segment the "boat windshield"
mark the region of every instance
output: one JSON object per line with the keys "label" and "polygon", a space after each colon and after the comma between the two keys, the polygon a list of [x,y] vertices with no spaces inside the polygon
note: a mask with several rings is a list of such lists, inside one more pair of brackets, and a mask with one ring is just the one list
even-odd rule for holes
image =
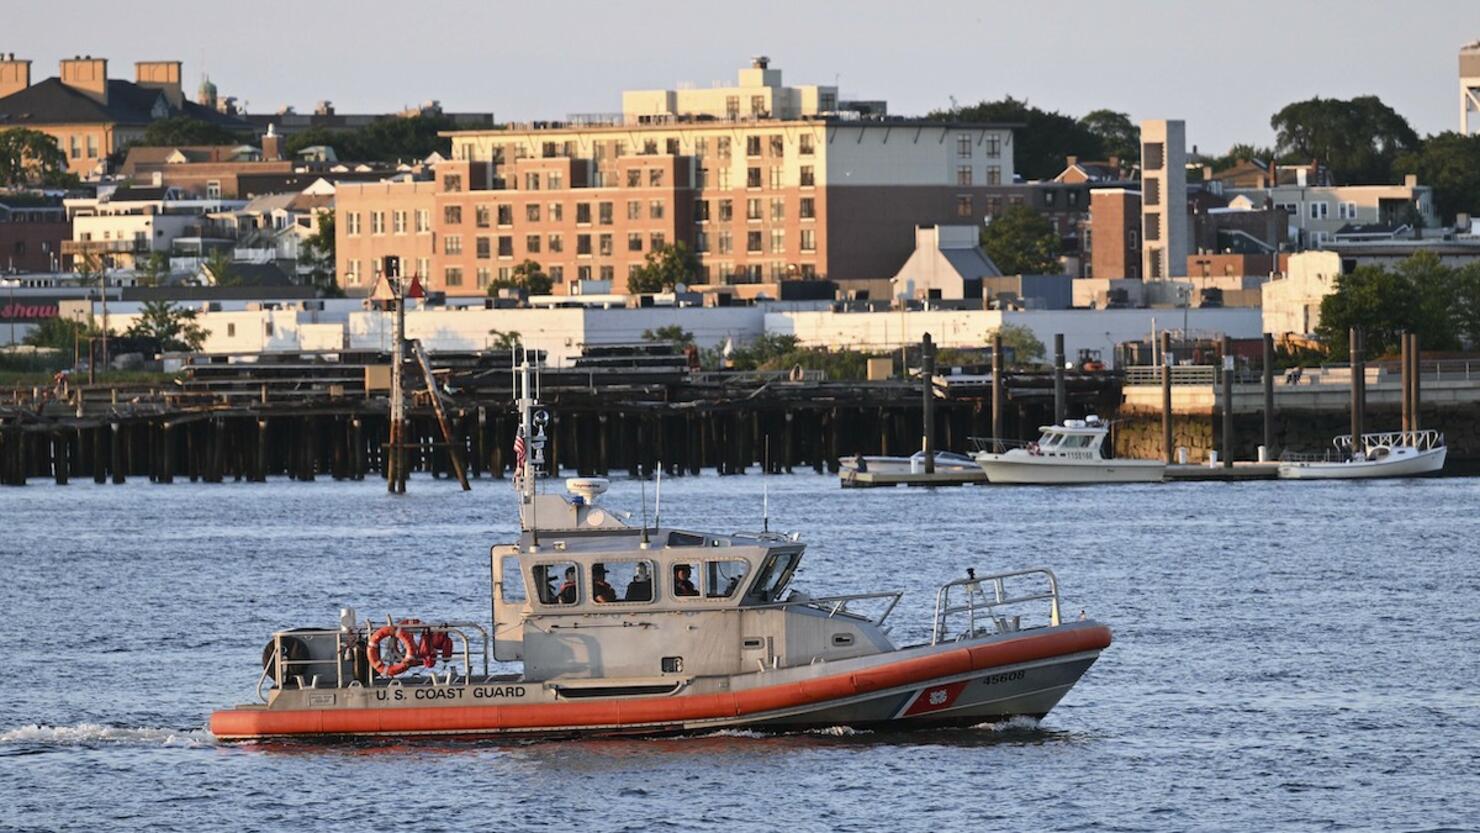
{"label": "boat windshield", "polygon": [[782,552],[771,556],[762,567],[752,588],[747,595],[747,600],[753,603],[762,604],[778,601],[799,562],[799,552]]}
{"label": "boat windshield", "polygon": [[1094,438],[1089,435],[1065,435],[1062,440],[1061,447],[1067,449],[1084,449],[1090,446]]}

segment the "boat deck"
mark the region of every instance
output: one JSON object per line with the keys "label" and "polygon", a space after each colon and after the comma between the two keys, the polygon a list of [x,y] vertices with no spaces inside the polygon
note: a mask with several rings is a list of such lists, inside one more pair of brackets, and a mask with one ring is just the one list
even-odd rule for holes
{"label": "boat deck", "polygon": [[858,488],[889,487],[901,485],[912,486],[955,486],[984,483],[988,482],[985,470],[978,469],[974,471],[956,471],[928,473],[912,473],[908,472],[892,473],[866,471],[862,472],[846,471],[840,474],[840,484],[842,488]]}

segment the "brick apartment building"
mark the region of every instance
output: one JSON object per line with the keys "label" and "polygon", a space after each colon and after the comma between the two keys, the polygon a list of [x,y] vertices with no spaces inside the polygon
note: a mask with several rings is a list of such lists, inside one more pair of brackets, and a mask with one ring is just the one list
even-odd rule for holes
{"label": "brick apartment building", "polygon": [[[627,277],[657,245],[682,240],[700,255],[704,283],[717,284],[771,283],[793,278],[826,277],[848,288],[879,292],[912,251],[916,224],[977,222],[1033,195],[1027,186],[1013,186],[1011,126],[811,117],[791,120],[707,120],[546,127],[450,133],[454,161],[438,165],[433,191],[424,183],[345,186],[337,194],[339,270],[347,287],[363,281],[377,254],[399,254],[427,278],[428,288],[455,294],[482,294],[486,285],[526,258],[538,260],[563,294],[579,280],[611,280],[615,291],[624,291]],[[421,225],[412,214],[429,212]]]}
{"label": "brick apartment building", "polygon": [[0,201],[0,272],[49,272],[70,268],[71,256],[61,256],[62,243],[72,237],[72,225],[62,205],[7,204]]}

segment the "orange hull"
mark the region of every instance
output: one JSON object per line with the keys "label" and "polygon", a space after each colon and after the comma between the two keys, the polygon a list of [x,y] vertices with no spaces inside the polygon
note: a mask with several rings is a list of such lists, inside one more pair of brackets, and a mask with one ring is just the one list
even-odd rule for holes
{"label": "orange hull", "polygon": [[464,734],[543,731],[558,732],[630,727],[679,728],[686,722],[747,720],[763,714],[834,702],[987,669],[1107,648],[1112,641],[1109,627],[1093,626],[1003,640],[882,665],[864,670],[725,693],[513,705],[313,709],[225,709],[212,714],[210,731],[221,740],[238,740],[291,736]]}

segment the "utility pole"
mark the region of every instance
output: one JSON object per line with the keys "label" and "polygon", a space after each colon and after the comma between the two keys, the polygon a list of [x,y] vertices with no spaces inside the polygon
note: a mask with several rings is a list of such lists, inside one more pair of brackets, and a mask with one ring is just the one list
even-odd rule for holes
{"label": "utility pole", "polygon": [[394,319],[392,351],[389,440],[388,446],[389,462],[387,466],[388,480],[388,491],[395,494],[404,494],[406,481],[404,445],[405,433],[405,418],[403,376],[404,352],[404,315],[405,293],[400,277],[400,259],[395,256],[385,256],[383,272],[394,297]]}

